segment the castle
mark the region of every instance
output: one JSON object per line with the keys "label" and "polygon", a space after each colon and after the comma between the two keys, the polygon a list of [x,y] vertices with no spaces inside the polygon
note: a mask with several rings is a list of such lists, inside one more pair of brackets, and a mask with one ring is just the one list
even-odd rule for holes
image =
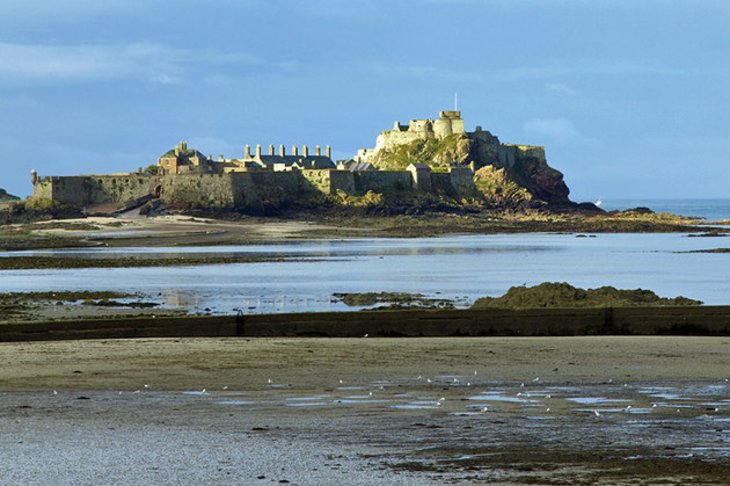
{"label": "castle", "polygon": [[[440,111],[438,119],[412,119],[407,126],[401,125],[399,121],[395,121],[393,129],[382,132],[376,139],[375,149],[360,149],[355,157],[357,162],[371,162],[377,153],[383,150],[390,150],[399,145],[405,145],[417,140],[427,140],[431,139],[442,140],[452,135],[460,135],[465,133],[465,128],[460,111]],[[481,127],[477,127],[478,132]]]}
{"label": "castle", "polygon": [[[334,162],[329,144],[323,153],[318,144],[311,153],[308,146],[293,146],[290,155],[282,144],[276,153],[272,144],[268,146],[267,154],[263,153],[261,145],[256,145],[253,153],[250,145],[245,145],[243,158],[226,158],[221,155],[216,161],[182,142],[158,158],[155,174],[144,170],[129,174],[39,177],[34,171],[32,178],[34,189],[30,201],[42,204],[54,203],[84,207],[106,204],[126,207],[150,197],[160,199],[171,207],[257,211],[265,206],[295,204],[317,194],[362,196],[369,192],[380,193],[404,191],[418,191],[445,195],[458,199],[475,195],[474,170],[484,165],[509,168],[531,166],[530,173],[522,178],[530,191],[547,201],[567,200],[568,191],[562,180],[562,174],[548,167],[542,147],[503,144],[493,135],[477,126],[475,132],[466,132],[460,111],[440,111],[437,119],[412,119],[407,126],[395,122],[393,128],[378,135],[374,149],[360,149],[353,159]],[[441,154],[448,158],[436,169],[420,160],[408,160],[396,170],[377,170],[378,156],[398,147],[418,140],[455,141],[462,152]],[[470,163],[459,157],[464,153],[472,158]],[[546,191],[544,179],[550,182]]]}

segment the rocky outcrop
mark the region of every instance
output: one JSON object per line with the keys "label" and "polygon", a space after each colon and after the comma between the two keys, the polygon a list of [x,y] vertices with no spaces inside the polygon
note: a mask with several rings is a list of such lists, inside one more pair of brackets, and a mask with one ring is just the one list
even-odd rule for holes
{"label": "rocky outcrop", "polygon": [[0,188],[0,201],[15,201],[21,199],[16,196],[10,194],[5,191],[4,189]]}
{"label": "rocky outcrop", "polygon": [[623,290],[608,286],[586,290],[575,287],[567,283],[547,282],[531,287],[520,286],[511,288],[503,296],[496,298],[485,297],[477,300],[471,308],[477,309],[496,308],[516,309],[535,308],[612,307],[623,307],[639,305],[644,306],[674,306],[701,305],[702,302],[684,297],[666,298],[657,296],[653,291],[641,289]]}
{"label": "rocky outcrop", "polygon": [[[411,163],[427,163],[434,171],[445,170],[451,166],[471,166],[477,174],[481,168],[488,167],[492,169],[480,173],[480,182],[484,185],[485,179],[500,179],[494,182],[498,188],[513,183],[528,192],[529,198],[521,191],[511,190],[506,193],[494,193],[494,184],[489,183],[485,198],[489,201],[497,200],[514,204],[526,201],[543,202],[556,207],[573,205],[569,198],[569,190],[563,179],[563,174],[548,165],[543,147],[535,146],[504,144],[494,135],[478,127],[474,132],[462,132],[440,137],[425,130],[401,132],[394,130],[383,132],[379,137],[375,149],[360,152],[359,157],[382,170],[403,170]],[[507,193],[516,197],[510,199]]]}
{"label": "rocky outcrop", "polygon": [[530,201],[534,198],[528,190],[511,180],[504,168],[497,169],[492,165],[487,165],[475,171],[474,178],[474,182],[477,189],[489,204],[497,206],[505,206],[525,203]]}

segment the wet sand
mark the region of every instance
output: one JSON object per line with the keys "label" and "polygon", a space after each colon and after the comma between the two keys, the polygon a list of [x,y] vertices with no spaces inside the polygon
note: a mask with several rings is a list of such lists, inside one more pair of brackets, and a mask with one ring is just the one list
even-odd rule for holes
{"label": "wet sand", "polygon": [[485,211],[477,214],[430,214],[418,216],[386,216],[315,213],[292,214],[284,217],[256,217],[230,213],[224,213],[207,217],[179,214],[148,217],[130,212],[114,217],[95,216],[86,218],[40,221],[3,226],[3,233],[0,237],[0,248],[7,250],[18,250],[69,247],[112,246],[116,247],[149,246],[237,245],[278,241],[286,239],[374,237],[418,237],[451,234],[485,234],[539,232],[697,232],[710,227],[695,219],[665,214],[595,214]]}
{"label": "wet sand", "polygon": [[723,484],[730,470],[730,337],[547,337],[543,338],[293,339],[237,338],[153,339],[0,344],[0,467],[10,482],[136,482],[270,484],[285,481],[298,484],[441,484],[445,483],[548,484],[635,484],[639,481],[667,484]]}

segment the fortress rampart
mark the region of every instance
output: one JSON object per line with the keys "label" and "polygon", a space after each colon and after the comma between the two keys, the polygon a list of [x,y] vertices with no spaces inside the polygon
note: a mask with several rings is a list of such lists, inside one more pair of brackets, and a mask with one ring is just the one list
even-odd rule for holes
{"label": "fortress rampart", "polygon": [[208,174],[178,174],[150,175],[134,174],[112,175],[56,176],[37,179],[30,201],[40,204],[54,203],[82,207],[109,204],[116,204],[121,208],[144,198],[157,197],[169,206],[175,208],[232,209],[255,212],[268,205],[285,205],[294,204],[308,196],[319,194],[335,194],[341,191],[347,194],[358,196],[371,191],[379,193],[395,191],[418,191],[467,196],[474,193],[473,174],[469,168],[452,168],[450,172],[434,173],[428,168],[412,168],[405,171],[358,171],[323,169],[284,171],[257,171]]}

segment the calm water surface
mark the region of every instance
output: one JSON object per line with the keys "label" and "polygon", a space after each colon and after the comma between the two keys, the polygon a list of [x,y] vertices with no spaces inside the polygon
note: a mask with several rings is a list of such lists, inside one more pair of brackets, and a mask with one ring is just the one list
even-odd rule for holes
{"label": "calm water surface", "polygon": [[710,221],[718,221],[730,219],[730,198],[716,199],[606,199],[602,201],[601,207],[607,211],[616,210],[623,210],[638,207],[647,207],[658,213],[665,212],[682,215],[700,217]]}
{"label": "calm water surface", "polygon": [[0,257],[12,255],[54,254],[75,258],[117,255],[121,256],[193,253],[199,254],[260,255],[286,257],[290,261],[180,267],[0,271],[0,292],[83,290],[116,290],[142,293],[164,303],[166,307],[186,309],[195,312],[231,313],[240,310],[247,313],[317,311],[349,309],[331,298],[337,292],[371,292],[388,291],[422,293],[427,296],[454,299],[464,307],[480,296],[499,296],[512,286],[536,284],[547,281],[565,281],[580,287],[611,285],[620,288],[647,288],[665,296],[681,295],[702,300],[708,304],[730,304],[730,254],[681,254],[676,251],[730,247],[730,237],[710,238],[690,238],[683,234],[602,234],[589,238],[579,238],[572,234],[516,234],[512,235],[478,235],[407,239],[311,240],[268,245],[180,248],[109,248],[0,253]]}

